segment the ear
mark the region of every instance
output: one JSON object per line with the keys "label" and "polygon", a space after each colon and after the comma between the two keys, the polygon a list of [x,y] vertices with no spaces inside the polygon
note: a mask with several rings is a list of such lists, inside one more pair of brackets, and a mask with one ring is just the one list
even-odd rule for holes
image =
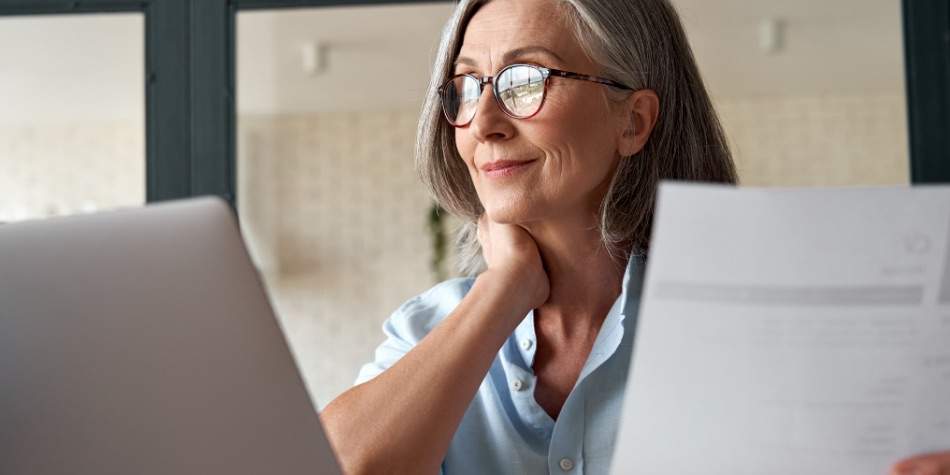
{"label": "ear", "polygon": [[623,102],[625,116],[623,120],[618,148],[620,155],[626,157],[638,153],[645,145],[657,121],[660,107],[658,96],[653,90],[643,89],[634,92]]}

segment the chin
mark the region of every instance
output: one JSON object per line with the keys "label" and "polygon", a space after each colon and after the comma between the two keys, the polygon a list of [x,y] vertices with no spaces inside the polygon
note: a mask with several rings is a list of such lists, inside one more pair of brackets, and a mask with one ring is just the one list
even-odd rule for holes
{"label": "chin", "polygon": [[527,224],[550,218],[550,216],[543,213],[539,213],[537,209],[527,209],[523,207],[513,209],[493,209],[489,208],[486,212],[489,219],[493,222],[501,224],[527,225]]}
{"label": "chin", "polygon": [[502,224],[518,224],[523,225],[535,221],[558,217],[560,209],[565,209],[564,205],[559,202],[545,199],[535,193],[527,193],[522,190],[514,192],[510,189],[505,192],[488,194],[489,199],[483,199],[482,203],[488,218],[494,222]]}
{"label": "chin", "polygon": [[521,224],[529,221],[528,214],[523,211],[525,210],[517,210],[501,208],[487,208],[486,212],[488,219],[494,222],[502,224]]}

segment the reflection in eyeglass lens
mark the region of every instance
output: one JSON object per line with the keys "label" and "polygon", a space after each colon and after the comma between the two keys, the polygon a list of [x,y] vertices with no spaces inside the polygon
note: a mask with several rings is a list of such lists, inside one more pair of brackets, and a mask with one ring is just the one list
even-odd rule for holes
{"label": "reflection in eyeglass lens", "polygon": [[[516,66],[504,70],[495,78],[494,87],[501,102],[508,113],[517,117],[525,117],[530,116],[537,112],[543,99],[544,91],[544,77],[540,71],[532,67]],[[448,105],[448,114],[453,117],[453,123],[466,123],[473,118],[482,90],[481,82],[469,76],[459,76],[448,84],[443,94],[443,99]]]}
{"label": "reflection in eyeglass lens", "polygon": [[538,94],[536,86],[542,82],[543,78],[539,72],[533,68],[516,66],[503,71],[496,80],[500,98],[509,112],[517,116],[524,116],[531,115],[534,111],[533,106],[540,102],[533,97]]}
{"label": "reflection in eyeglass lens", "polygon": [[479,98],[480,87],[477,81],[469,77],[463,76],[452,82],[447,89],[449,103],[455,106],[456,112],[454,115],[456,122],[464,122],[470,119],[474,114]]}

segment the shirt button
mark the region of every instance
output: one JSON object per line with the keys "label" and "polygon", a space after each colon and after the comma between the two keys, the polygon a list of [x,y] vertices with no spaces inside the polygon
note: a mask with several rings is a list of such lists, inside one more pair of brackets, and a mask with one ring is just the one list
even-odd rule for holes
{"label": "shirt button", "polygon": [[532,347],[533,343],[530,339],[523,339],[520,344],[523,350],[528,350]]}
{"label": "shirt button", "polygon": [[566,458],[562,458],[559,463],[560,468],[565,471],[570,471],[573,467],[573,463],[570,459]]}
{"label": "shirt button", "polygon": [[516,391],[521,391],[524,387],[524,383],[519,379],[515,379],[512,383],[512,388]]}

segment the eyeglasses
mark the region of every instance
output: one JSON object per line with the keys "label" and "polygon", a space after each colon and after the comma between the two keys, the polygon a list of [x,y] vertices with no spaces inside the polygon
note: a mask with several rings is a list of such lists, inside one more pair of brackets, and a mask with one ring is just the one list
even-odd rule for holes
{"label": "eyeglasses", "polygon": [[552,76],[595,82],[627,90],[634,90],[623,84],[605,78],[524,64],[513,64],[502,69],[497,75],[478,78],[468,74],[460,74],[451,78],[438,89],[441,99],[443,111],[449,123],[456,127],[464,127],[472,121],[485,84],[491,83],[495,99],[500,108],[509,116],[516,119],[527,119],[538,113],[545,99],[548,79]]}

